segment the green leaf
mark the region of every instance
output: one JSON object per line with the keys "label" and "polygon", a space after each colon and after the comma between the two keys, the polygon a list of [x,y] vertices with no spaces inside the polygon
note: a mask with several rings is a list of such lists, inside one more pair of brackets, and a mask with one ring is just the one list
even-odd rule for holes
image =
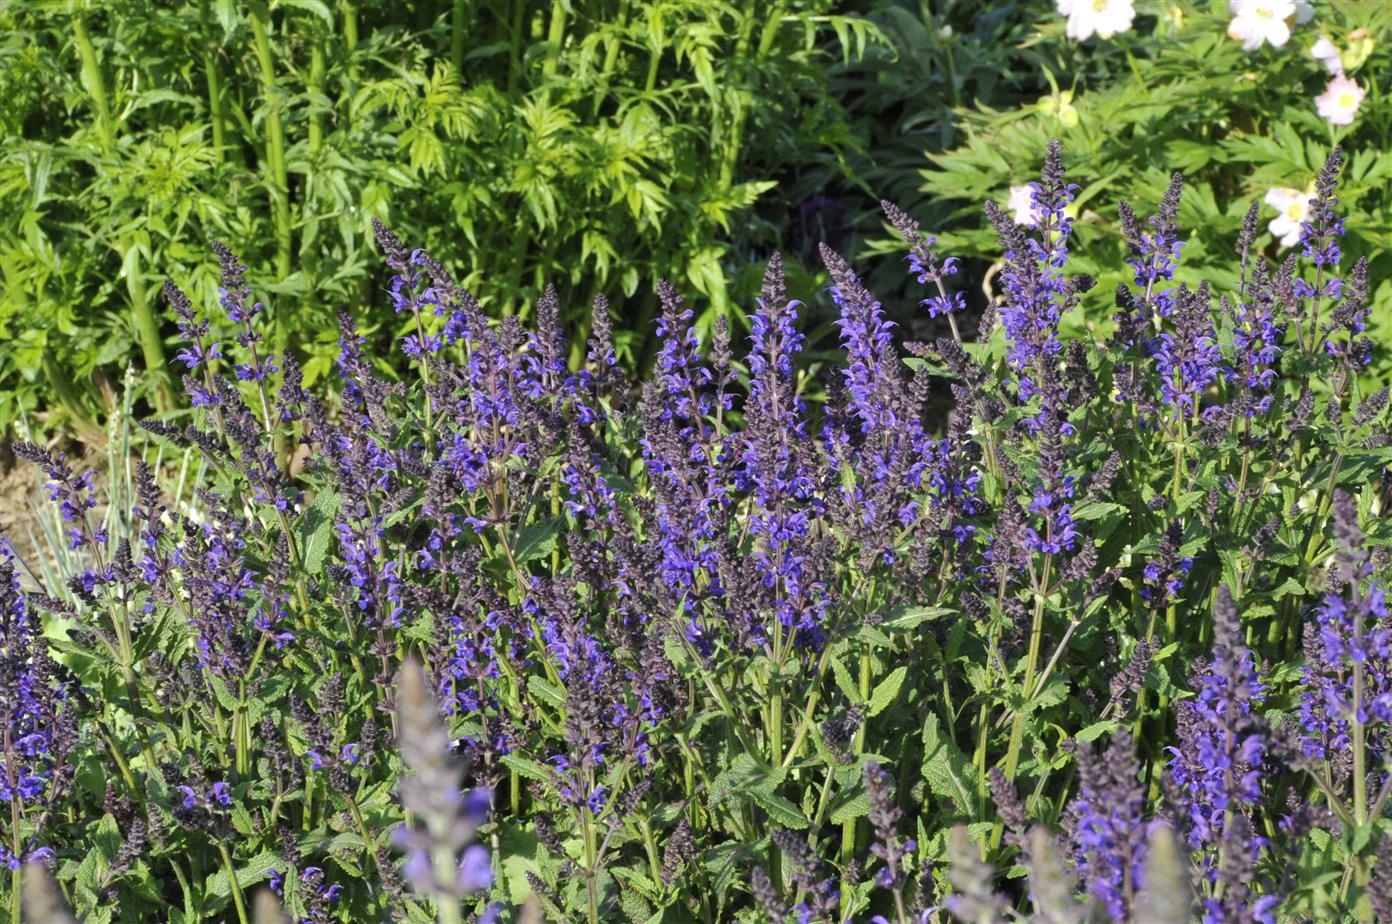
{"label": "green leaf", "polygon": [[510,769],[527,778],[542,782],[549,782],[552,778],[552,774],[546,766],[537,761],[522,757],[516,754],[509,754],[501,757],[501,762]]}
{"label": "green leaf", "polygon": [[934,794],[948,798],[962,811],[971,811],[974,801],[968,781],[974,781],[974,769],[964,753],[949,739],[941,735],[938,716],[930,712],[925,723],[922,736],[924,752],[921,774]]}
{"label": "green leaf", "polygon": [[530,675],[527,684],[529,691],[538,699],[558,709],[563,709],[566,704],[566,691],[562,688],[537,675]]}
{"label": "green leaf", "polygon": [[336,492],[326,489],[320,491],[302,515],[297,531],[301,557],[307,573],[319,575],[322,571],[325,558],[333,537],[334,520],[343,500]]}
{"label": "green leaf", "polygon": [[711,783],[709,796],[710,804],[714,805],[737,792],[746,791],[750,784],[760,778],[765,772],[756,759],[747,753],[741,753],[734,758],[730,765],[719,773]]}
{"label": "green leaf", "polygon": [[831,657],[830,662],[836,684],[841,691],[853,705],[863,705],[863,700],[860,695],[859,690],[846,667],[842,663],[838,657]]}
{"label": "green leaf", "polygon": [[1086,743],[1094,740],[1103,735],[1115,730],[1118,726],[1117,722],[1113,720],[1094,722],[1078,732],[1073,736],[1075,740]]}
{"label": "green leaf", "polygon": [[112,815],[106,813],[98,824],[93,840],[96,851],[104,862],[104,865],[113,862],[119,853],[122,842],[122,838],[118,823]]}
{"label": "green leaf", "polygon": [[533,523],[523,528],[517,537],[513,552],[514,558],[519,565],[550,555],[555,547],[561,523],[557,520],[545,520]]}
{"label": "green leaf", "polygon": [[[254,857],[244,865],[236,868],[236,874],[239,886],[244,892],[250,886],[267,879],[271,870],[282,862],[279,854],[268,851],[264,851]],[[230,884],[225,870],[220,869],[208,878],[206,887],[209,894],[216,897],[225,898],[230,897]]]}
{"label": "green leaf", "polygon": [[845,821],[865,816],[869,813],[870,805],[868,797],[862,792],[832,810],[828,817],[832,824],[840,824]]}
{"label": "green leaf", "polygon": [[907,631],[916,627],[926,621],[952,615],[955,611],[949,608],[929,606],[900,606],[891,610],[886,618],[878,624],[878,628],[887,632]]}
{"label": "green leaf", "polygon": [[900,666],[876,686],[872,693],[867,711],[869,717],[876,716],[895,700],[907,674],[907,666]]}
{"label": "green leaf", "polygon": [[797,830],[808,828],[808,821],[799,809],[786,798],[760,788],[755,788],[751,793],[755,802],[767,811],[771,818],[783,826]]}

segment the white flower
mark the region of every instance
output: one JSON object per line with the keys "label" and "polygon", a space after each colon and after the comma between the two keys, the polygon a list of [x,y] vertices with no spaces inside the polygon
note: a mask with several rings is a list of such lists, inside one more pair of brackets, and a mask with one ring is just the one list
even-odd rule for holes
{"label": "white flower", "polygon": [[1241,41],[1246,51],[1256,51],[1265,41],[1275,47],[1281,47],[1289,40],[1291,33],[1287,20],[1297,16],[1297,5],[1295,0],[1229,0],[1229,9],[1234,17],[1228,26],[1228,36]]}
{"label": "white flower", "polygon": [[1335,125],[1348,125],[1352,123],[1360,107],[1366,92],[1352,79],[1339,74],[1331,79],[1324,93],[1315,98],[1316,108],[1319,115]]}
{"label": "white flower", "polygon": [[1308,23],[1315,16],[1315,8],[1312,0],[1295,0],[1295,24],[1300,25]]}
{"label": "white flower", "polygon": [[1029,186],[1012,186],[1006,205],[1016,223],[1021,225],[1032,226],[1036,225],[1036,214],[1033,202],[1033,189]]}
{"label": "white flower", "polygon": [[1314,194],[1311,190],[1304,191],[1288,188],[1273,188],[1266,193],[1265,202],[1281,213],[1268,224],[1268,231],[1278,239],[1282,248],[1293,247],[1300,239],[1302,225],[1309,213]]}
{"label": "white flower", "polygon": [[1321,33],[1310,49],[1311,56],[1322,64],[1329,74],[1338,76],[1343,74],[1343,66],[1340,51],[1327,34]]}
{"label": "white flower", "polygon": [[1081,42],[1095,34],[1103,40],[1131,29],[1135,13],[1133,0],[1056,0],[1057,11],[1068,17],[1066,31],[1067,37]]}

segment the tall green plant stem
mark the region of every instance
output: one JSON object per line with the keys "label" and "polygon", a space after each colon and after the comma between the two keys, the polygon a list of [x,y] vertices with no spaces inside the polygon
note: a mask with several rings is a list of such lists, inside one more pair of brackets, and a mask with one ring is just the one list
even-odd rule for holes
{"label": "tall green plant stem", "polygon": [[521,78],[523,63],[522,53],[526,3],[513,1],[513,17],[510,25],[509,46],[509,63],[507,87],[507,95],[510,101],[515,102],[518,84]]}
{"label": "tall green plant stem", "polygon": [[[310,67],[307,82],[307,89],[312,97],[321,97],[324,91],[325,69],[324,42],[327,37],[318,28],[310,46]],[[308,150],[311,158],[318,154],[322,146],[323,132],[323,107],[313,101],[310,113],[307,137]]]}
{"label": "tall green plant stem", "polygon": [[[343,14],[343,30],[345,51],[351,53],[357,50],[358,41],[357,8],[353,0],[344,0],[339,4]],[[350,74],[356,77],[354,65],[350,65]]]}
{"label": "tall green plant stem", "polygon": [[230,890],[237,917],[238,924],[249,924],[245,901],[240,885],[237,878],[231,855],[225,842],[218,841],[218,850],[224,869],[229,880]]}
{"label": "tall green plant stem", "polygon": [[[265,0],[259,0],[253,5],[250,18],[254,47],[267,104],[265,119],[266,131],[266,184],[271,203],[276,239],[276,281],[282,281],[291,274],[293,243],[283,125],[281,118],[281,97],[275,74],[269,35],[270,15]],[[274,324],[275,348],[283,348],[286,342],[285,324],[277,311]]]}
{"label": "tall green plant stem", "polygon": [[51,348],[45,348],[42,354],[41,363],[44,378],[52,389],[59,402],[68,415],[72,425],[81,437],[93,445],[100,445],[106,435],[104,429],[92,420],[83,409],[79,395],[74,390],[71,376],[60,369]]}
{"label": "tall green plant stem", "polygon": [[469,4],[468,0],[454,0],[451,21],[451,50],[450,59],[453,72],[457,75],[461,73],[464,56],[466,33],[466,23]]}
{"label": "tall green plant stem", "polygon": [[166,363],[158,320],[155,315],[141,271],[139,245],[131,241],[127,246],[123,262],[128,293],[131,301],[133,321],[141,344],[142,355],[148,373],[154,381],[154,394],[156,407],[162,413],[168,411],[173,405],[166,373]]}
{"label": "tall green plant stem", "polygon": [[[1041,648],[1046,597],[1051,577],[1053,554],[1046,554],[1041,573],[1041,579],[1035,591],[1035,600],[1025,672],[1022,688],[1027,695],[1033,689]],[[1019,755],[1023,740],[1024,703],[1014,717],[1008,749],[1005,771],[1006,780],[1013,783],[1017,772]],[[1052,522],[1048,530],[1048,538],[1052,541]]]}
{"label": "tall green plant stem", "polygon": [[104,153],[110,156],[114,147],[114,127],[112,123],[109,104],[95,51],[85,24],[83,16],[79,14],[73,19],[73,28],[74,40],[81,60],[82,78],[91,99],[96,119],[98,136]]}
{"label": "tall green plant stem", "polygon": [[567,3],[562,0],[553,0],[551,10],[546,43],[546,55],[542,68],[542,73],[545,78],[551,78],[555,76],[565,33],[565,20]]}
{"label": "tall green plant stem", "polygon": [[595,868],[597,859],[597,848],[594,824],[587,807],[581,805],[582,831],[584,843],[585,861],[587,921],[591,924],[599,924],[599,908],[597,872]]}
{"label": "tall green plant stem", "polygon": [[204,72],[209,104],[215,166],[221,166],[226,154],[226,116],[223,99],[222,76],[218,63],[216,47],[212,39],[212,28],[210,22],[210,9],[208,0],[200,0],[200,20],[203,33],[204,53]]}

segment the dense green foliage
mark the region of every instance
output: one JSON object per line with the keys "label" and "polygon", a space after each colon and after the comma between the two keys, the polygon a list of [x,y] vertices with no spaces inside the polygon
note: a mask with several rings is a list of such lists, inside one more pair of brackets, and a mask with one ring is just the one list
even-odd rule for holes
{"label": "dense green foliage", "polygon": [[[0,168],[5,298],[0,307],[0,390],[32,410],[57,398],[86,415],[94,409],[84,390],[94,372],[109,381],[138,352],[149,389],[161,383],[166,357],[155,301],[161,273],[185,274],[195,294],[209,296],[215,281],[202,269],[204,240],[225,237],[256,267],[275,320],[274,342],[298,347],[312,382],[334,353],[323,320],[370,299],[383,283],[366,254],[368,217],[390,218],[422,244],[453,255],[455,271],[496,315],[524,309],[547,281],[586,304],[593,293],[634,297],[640,280],[671,275],[707,295],[721,312],[727,302],[726,255],[758,232],[740,217],[789,165],[831,164],[853,143],[844,111],[827,92],[829,65],[860,58],[874,30],[865,20],[834,13],[828,0],[732,5],[687,0],[651,5],[625,2],[495,4],[213,3],[169,9],[147,3],[50,5],[1,11],[0,121],[7,141]],[[620,338],[620,350],[642,350],[655,302],[648,291],[625,308],[637,336]]]}

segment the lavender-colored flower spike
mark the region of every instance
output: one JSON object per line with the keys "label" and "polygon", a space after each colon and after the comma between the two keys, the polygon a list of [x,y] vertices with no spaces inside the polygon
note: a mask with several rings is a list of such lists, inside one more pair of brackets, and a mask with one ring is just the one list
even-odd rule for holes
{"label": "lavender-colored flower spike", "polygon": [[[1169,748],[1171,777],[1188,818],[1188,846],[1200,853],[1202,867],[1210,883],[1225,875],[1254,866],[1266,841],[1254,835],[1239,841],[1227,827],[1259,804],[1265,736],[1253,707],[1265,701],[1265,687],[1256,669],[1251,652],[1244,646],[1238,609],[1227,586],[1221,586],[1214,606],[1214,641],[1212,661],[1200,664],[1193,681],[1197,695],[1179,705],[1179,746]],[[1223,907],[1226,914],[1245,914],[1249,910],[1235,900],[1236,884],[1225,882]],[[1221,851],[1231,868],[1221,869],[1216,860]],[[1236,867],[1235,851],[1246,857],[1244,866]]]}
{"label": "lavender-colored flower spike", "polygon": [[[26,598],[21,594],[13,554],[7,540],[0,539],[0,803],[6,803],[15,817],[43,817],[47,802],[63,789],[72,772],[68,756],[76,740],[75,713],[65,706],[66,691],[54,678],[55,671],[37,614],[31,613]],[[26,860],[52,854],[50,848],[15,843],[20,833],[10,830],[0,842],[0,867],[15,868]]]}
{"label": "lavender-colored flower spike", "polygon": [[211,324],[205,319],[200,319],[187,295],[170,279],[165,279],[162,288],[163,296],[174,312],[179,333],[186,345],[176,356],[191,371],[205,366],[212,360],[222,358],[218,342],[206,342]]}
{"label": "lavender-colored flower spike", "polygon": [[896,831],[902,812],[894,803],[894,791],[889,777],[874,760],[866,762],[863,768],[863,779],[870,808],[868,815],[875,837],[870,851],[885,864],[876,875],[876,883],[882,888],[891,890],[897,895],[897,901],[902,902],[902,890],[909,874],[908,859],[918,847],[913,839],[901,839]]}
{"label": "lavender-colored flower spike", "polygon": [[220,302],[230,321],[241,326],[235,340],[249,354],[250,362],[236,364],[235,369],[236,377],[242,381],[262,382],[279,369],[267,356],[262,356],[258,347],[262,338],[253,325],[254,318],[264,310],[264,305],[255,301],[245,277],[247,268],[233,252],[220,241],[213,241],[212,247],[220,265],[221,285],[218,290]]}
{"label": "lavender-colored flower spike", "polygon": [[1178,239],[1177,215],[1183,187],[1182,176],[1176,172],[1172,176],[1156,214],[1148,220],[1151,230],[1146,230],[1126,201],[1118,203],[1123,231],[1127,241],[1129,253],[1127,261],[1134,271],[1134,284],[1141,290],[1136,304],[1145,314],[1144,321],[1148,324],[1152,310],[1163,316],[1169,316],[1173,304],[1172,289],[1156,289],[1160,284],[1171,281],[1178,263],[1183,242]]}
{"label": "lavender-colored flower spike", "polygon": [[1302,224],[1301,235],[1302,255],[1319,267],[1336,268],[1342,256],[1338,240],[1344,233],[1344,226],[1336,211],[1338,201],[1336,189],[1343,163],[1343,147],[1335,146],[1330,152],[1316,179],[1315,185],[1316,191],[1307,219]]}
{"label": "lavender-colored flower spike", "polygon": [[66,464],[66,455],[26,441],[11,443],[15,455],[39,466],[49,480],[45,485],[51,501],[57,504],[63,520],[68,524],[69,548],[89,548],[101,559],[107,537],[99,522],[95,522],[89,514],[97,505],[94,493],[93,472],[87,471],[79,474]]}
{"label": "lavender-colored flower spike", "polygon": [[922,285],[934,284],[937,293],[919,303],[926,308],[930,317],[947,316],[955,339],[961,340],[953,314],[967,309],[965,293],[960,290],[949,295],[943,280],[958,273],[958,262],[956,257],[943,258],[934,248],[936,237],[922,234],[919,224],[893,203],[882,199],[881,207],[896,229],[909,245],[910,251],[907,258],[911,272]]}
{"label": "lavender-colored flower spike", "polygon": [[1218,379],[1223,370],[1221,352],[1218,346],[1210,305],[1210,291],[1206,282],[1193,290],[1181,285],[1172,312],[1174,331],[1162,332],[1155,346],[1156,369],[1160,375],[1162,396],[1165,403],[1171,406],[1176,417],[1188,417],[1192,415],[1204,390]]}
{"label": "lavender-colored flower spike", "polygon": [[397,785],[403,805],[416,818],[416,824],[396,830],[396,845],[408,854],[402,871],[412,888],[441,902],[456,901],[491,884],[491,866],[481,860],[478,845],[469,845],[475,830],[488,816],[492,794],[486,789],[462,790],[464,771],[451,754],[451,738],[442,723],[434,695],[421,665],[412,658],[402,664],[398,681],[397,713],[401,758],[408,772]]}
{"label": "lavender-colored flower spike", "polygon": [[1067,263],[1067,243],[1073,222],[1064,212],[1079,188],[1065,180],[1060,143],[1056,139],[1049,144],[1041,180],[1030,184],[1035,213],[1039,218],[1031,236],[993,202],[986,202],[987,215],[998,234],[1004,253],[1005,268],[1000,275],[1005,294],[1000,314],[1009,345],[1007,360],[1016,374],[1022,402],[1042,393],[1046,367],[1057,363],[1063,349],[1057,331],[1069,290],[1061,271]]}
{"label": "lavender-colored flower spike", "polygon": [[1129,733],[1123,729],[1117,732],[1105,753],[1078,752],[1079,790],[1067,811],[1077,867],[1089,892],[1117,920],[1126,920],[1129,913],[1129,898],[1142,886],[1146,836],[1150,826],[1145,819],[1146,792]]}
{"label": "lavender-colored flower spike", "polygon": [[809,568],[809,537],[811,524],[823,508],[816,495],[811,444],[806,431],[804,401],[794,388],[794,361],[805,337],[796,328],[798,302],[786,297],[781,256],[776,254],[769,262],[757,311],[752,318],[749,399],[745,408],[746,427],[741,439],[739,479],[742,487],[750,493],[756,506],[748,527],[755,538],[754,559],[779,624],[798,633],[799,641],[815,643],[820,637],[820,626],[827,603],[824,585]]}
{"label": "lavender-colored flower spike", "polygon": [[[1351,759],[1372,766],[1388,749],[1392,710],[1392,633],[1385,591],[1378,581],[1369,579],[1371,564],[1358,521],[1356,503],[1347,493],[1336,489],[1333,505],[1336,562],[1332,575],[1339,590],[1328,593],[1306,638],[1306,659],[1299,712],[1303,752],[1310,758],[1340,762]],[[1363,780],[1353,779],[1354,787],[1364,785]]]}

